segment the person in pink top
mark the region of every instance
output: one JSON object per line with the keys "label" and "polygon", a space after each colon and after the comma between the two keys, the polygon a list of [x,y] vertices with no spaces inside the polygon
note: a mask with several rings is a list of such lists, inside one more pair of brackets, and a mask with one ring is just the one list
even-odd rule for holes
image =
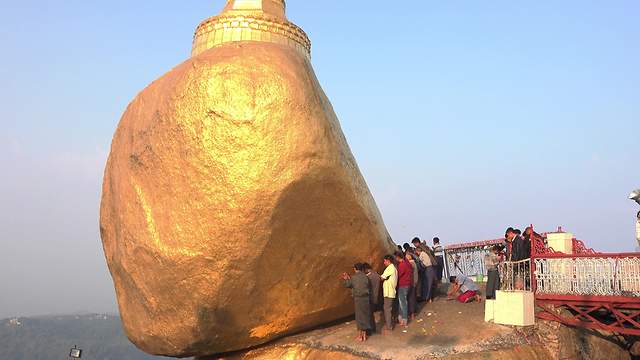
{"label": "person in pink top", "polygon": [[413,268],[409,262],[405,260],[405,255],[401,252],[395,252],[395,257],[397,262],[398,272],[398,291],[399,313],[399,319],[400,325],[407,326],[408,324],[408,295],[413,283]]}

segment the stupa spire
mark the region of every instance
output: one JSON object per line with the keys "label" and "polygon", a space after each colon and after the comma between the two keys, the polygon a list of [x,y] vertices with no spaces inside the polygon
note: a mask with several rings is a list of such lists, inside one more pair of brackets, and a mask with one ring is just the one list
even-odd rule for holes
{"label": "stupa spire", "polygon": [[293,47],[305,56],[309,58],[311,44],[307,36],[302,29],[287,20],[285,11],[286,7],[285,0],[228,0],[221,14],[207,19],[200,24],[196,30],[193,41],[192,56],[196,56],[208,49],[232,42],[247,41],[269,42],[283,44]]}
{"label": "stupa spire", "polygon": [[285,0],[228,0],[223,12],[235,11],[236,12],[259,12],[284,19],[286,19],[285,12]]}

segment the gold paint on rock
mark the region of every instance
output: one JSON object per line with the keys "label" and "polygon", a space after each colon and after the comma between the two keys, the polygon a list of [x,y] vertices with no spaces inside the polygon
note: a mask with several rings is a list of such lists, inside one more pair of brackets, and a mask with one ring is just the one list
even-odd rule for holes
{"label": "gold paint on rock", "polygon": [[334,111],[316,79],[308,57],[294,45],[259,41],[227,42],[211,48],[177,66],[143,90],[128,107],[116,130],[104,177],[100,224],[105,254],[114,282],[124,326],[128,337],[143,350],[156,355],[179,356],[207,355],[243,349],[295,332],[307,329],[353,314],[353,306],[349,294],[337,279],[337,274],[349,270],[357,260],[380,265],[382,256],[394,249],[377,208],[344,137]]}

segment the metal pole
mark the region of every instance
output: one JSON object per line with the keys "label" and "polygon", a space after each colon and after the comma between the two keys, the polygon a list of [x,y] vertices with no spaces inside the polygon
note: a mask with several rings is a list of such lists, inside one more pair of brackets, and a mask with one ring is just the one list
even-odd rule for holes
{"label": "metal pole", "polygon": [[530,226],[531,230],[530,239],[531,246],[530,263],[531,292],[535,293],[537,289],[537,284],[535,274],[536,269],[535,260],[536,251],[535,242],[536,241],[535,237],[535,233],[534,228],[532,223]]}

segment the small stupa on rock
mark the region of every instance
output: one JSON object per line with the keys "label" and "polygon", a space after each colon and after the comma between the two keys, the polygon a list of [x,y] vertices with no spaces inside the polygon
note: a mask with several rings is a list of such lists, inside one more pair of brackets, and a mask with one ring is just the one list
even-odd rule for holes
{"label": "small stupa on rock", "polygon": [[348,294],[336,278],[358,261],[380,264],[382,256],[394,249],[376,205],[352,155],[332,107],[321,88],[310,63],[310,43],[305,33],[285,18],[285,2],[281,0],[229,0],[221,14],[201,22],[194,36],[192,57],[150,84],[131,102],[117,127],[105,171],[100,216],[100,229],[107,262],[114,281],[123,325],[130,340],[147,353],[176,357],[201,356],[244,349],[298,331],[309,329],[349,315],[354,311]]}

